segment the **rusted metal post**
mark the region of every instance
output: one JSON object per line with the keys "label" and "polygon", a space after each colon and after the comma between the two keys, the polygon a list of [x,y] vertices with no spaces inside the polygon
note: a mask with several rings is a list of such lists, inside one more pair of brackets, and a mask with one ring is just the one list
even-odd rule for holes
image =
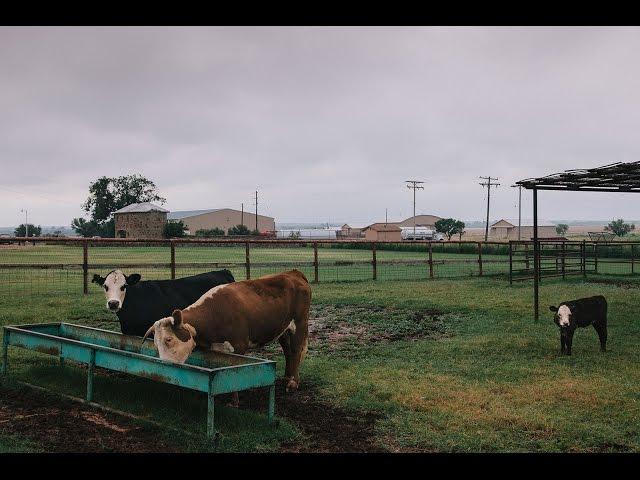
{"label": "rusted metal post", "polygon": [[429,242],[429,246],[428,253],[429,257],[428,261],[429,265],[429,278],[434,278],[433,257],[433,255],[432,242]]}
{"label": "rusted metal post", "polygon": [[482,252],[482,243],[480,242],[478,242],[478,258],[479,272],[479,276],[482,276],[483,274]]}
{"label": "rusted metal post", "polygon": [[631,244],[631,272],[632,274],[636,273],[634,271],[634,244]]}
{"label": "rusted metal post", "polygon": [[249,241],[245,242],[246,257],[245,261],[246,273],[246,279],[250,279],[250,254]]}
{"label": "rusted metal post", "polygon": [[318,271],[319,267],[318,262],[318,243],[314,241],[313,245],[314,253],[314,283],[318,283],[319,281],[319,276]]}
{"label": "rusted metal post", "polygon": [[540,270],[540,246],[538,234],[538,222],[537,199],[537,188],[533,188],[533,236],[534,258],[534,321],[537,322],[539,318],[539,292]]}
{"label": "rusted metal post", "polygon": [[525,243],[525,269],[527,272],[528,273],[529,268],[530,270],[529,255],[529,250],[528,243]]}
{"label": "rusted metal post", "polygon": [[566,243],[563,241],[561,245],[561,264],[562,278],[565,279],[565,265],[566,247]]}
{"label": "rusted metal post", "polygon": [[509,241],[509,282],[510,286],[512,285],[513,281],[513,262],[512,241]]}
{"label": "rusted metal post", "polygon": [[586,242],[587,241],[583,240],[581,246],[581,263],[583,278],[586,278]]}
{"label": "rusted metal post", "polygon": [[269,387],[269,393],[268,410],[267,415],[268,419],[268,423],[273,423],[275,414],[275,385],[273,385]]}
{"label": "rusted metal post", "polygon": [[88,294],[88,240],[84,240],[83,243],[83,292],[85,295]]}
{"label": "rusted metal post", "polygon": [[596,241],[594,244],[594,271],[597,275],[598,271],[598,244]]}
{"label": "rusted metal post", "polygon": [[376,247],[376,243],[372,241],[372,270],[373,280],[377,280],[377,266]]}
{"label": "rusted metal post", "polygon": [[175,244],[174,240],[170,240],[170,250],[171,260],[170,264],[171,272],[171,279],[175,279],[176,277],[176,273],[175,252]]}

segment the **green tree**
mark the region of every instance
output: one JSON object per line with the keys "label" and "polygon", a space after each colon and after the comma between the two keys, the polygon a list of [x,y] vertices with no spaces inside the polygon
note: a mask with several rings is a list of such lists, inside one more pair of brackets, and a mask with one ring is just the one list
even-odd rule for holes
{"label": "green tree", "polygon": [[237,225],[228,229],[228,235],[233,236],[246,235],[250,235],[251,233],[248,227],[244,225]]}
{"label": "green tree", "polygon": [[564,236],[567,232],[569,228],[570,227],[566,224],[558,224],[555,228],[556,233],[561,236]]}
{"label": "green tree", "polygon": [[14,231],[14,235],[17,237],[26,237],[27,230],[26,226],[28,225],[28,237],[37,237],[41,236],[41,232],[42,230],[40,226],[36,226],[32,224],[25,224],[23,223],[17,227]]}
{"label": "green tree", "polygon": [[225,234],[224,230],[217,227],[216,227],[212,229],[201,229],[196,231],[195,234],[196,237],[211,237],[224,236]]}
{"label": "green tree", "polygon": [[460,239],[464,232],[465,226],[466,226],[464,222],[451,218],[447,218],[445,219],[440,219],[435,222],[436,231],[445,235],[446,235],[450,241],[451,237],[456,234],[460,235]]}
{"label": "green tree", "polygon": [[100,177],[89,185],[89,197],[82,205],[83,210],[91,216],[89,222],[79,217],[72,220],[72,228],[79,234],[86,237],[98,235],[105,237],[115,237],[115,228],[112,213],[132,203],[153,202],[165,203],[166,199],[159,195],[155,183],[139,174],[120,176],[121,177]]}
{"label": "green tree", "polygon": [[176,220],[178,221],[171,220],[173,221],[168,221],[165,225],[164,229],[164,233],[165,237],[170,238],[180,238],[186,236],[186,226],[182,220]]}
{"label": "green tree", "polygon": [[604,229],[606,231],[610,231],[615,235],[621,237],[625,235],[631,231],[635,230],[635,225],[631,224],[625,223],[623,219],[617,219],[609,223]]}

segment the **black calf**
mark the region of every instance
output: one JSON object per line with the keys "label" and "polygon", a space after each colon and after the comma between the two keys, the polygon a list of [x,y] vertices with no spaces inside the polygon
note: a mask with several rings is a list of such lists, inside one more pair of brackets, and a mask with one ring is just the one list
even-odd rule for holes
{"label": "black calf", "polygon": [[549,307],[551,311],[555,313],[554,322],[560,327],[560,334],[561,352],[571,356],[572,341],[575,330],[579,327],[586,327],[592,324],[598,334],[600,342],[600,348],[602,352],[606,351],[607,331],[607,300],[602,296],[594,296],[592,297],[563,302],[558,307],[552,306]]}

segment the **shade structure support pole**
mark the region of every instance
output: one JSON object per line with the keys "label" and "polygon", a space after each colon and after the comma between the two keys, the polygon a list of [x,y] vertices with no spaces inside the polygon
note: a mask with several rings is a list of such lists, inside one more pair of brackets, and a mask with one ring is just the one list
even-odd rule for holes
{"label": "shade structure support pole", "polygon": [[537,189],[533,187],[533,232],[534,254],[534,321],[538,322],[539,316],[539,279],[540,273],[539,254],[540,256],[539,247],[540,249],[538,234]]}

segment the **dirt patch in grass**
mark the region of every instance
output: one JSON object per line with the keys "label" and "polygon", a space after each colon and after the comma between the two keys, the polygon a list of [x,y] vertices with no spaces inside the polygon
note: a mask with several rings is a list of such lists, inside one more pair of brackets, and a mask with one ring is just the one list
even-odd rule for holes
{"label": "dirt patch in grass", "polygon": [[175,447],[163,442],[155,428],[139,425],[124,417],[103,411],[68,400],[60,398],[53,399],[46,395],[25,389],[13,390],[0,386],[0,433],[16,435],[27,438],[42,447],[43,451],[55,453],[68,452],[88,453],[97,452],[177,452]]}
{"label": "dirt patch in grass", "polygon": [[[319,399],[315,386],[303,380],[297,392],[286,394],[284,379],[278,379],[276,386],[276,416],[285,418],[296,425],[302,432],[305,440],[282,444],[280,452],[308,452],[317,453],[342,452],[346,453],[365,452],[383,452],[387,451],[380,443],[375,428],[376,421],[382,417],[378,414],[370,412],[352,412],[339,408]],[[267,404],[267,394],[264,388],[240,393],[240,408],[248,408],[264,412]]]}
{"label": "dirt patch in grass", "polygon": [[[351,356],[358,356],[360,348],[383,342],[401,341],[410,341],[428,338],[436,339],[450,335],[445,319],[446,313],[435,309],[403,309],[391,307],[344,305],[312,305],[310,312],[309,327],[309,356],[318,353],[339,353]],[[282,353],[278,343],[274,342],[263,349],[256,351],[257,356],[270,357]]]}

